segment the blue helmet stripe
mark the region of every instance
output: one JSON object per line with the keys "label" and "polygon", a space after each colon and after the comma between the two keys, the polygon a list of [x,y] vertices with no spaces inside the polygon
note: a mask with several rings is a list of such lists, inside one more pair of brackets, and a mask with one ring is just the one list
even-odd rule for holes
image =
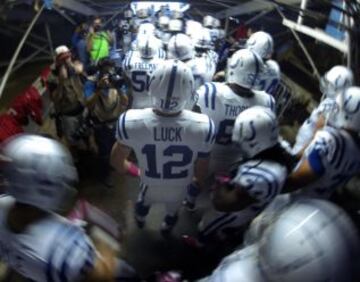
{"label": "blue helmet stripe", "polygon": [[257,79],[259,73],[260,63],[256,55],[254,55],[256,54],[252,52],[253,55],[255,60],[255,68],[256,66],[254,78],[252,83],[251,86],[252,87],[254,86]]}
{"label": "blue helmet stripe", "polygon": [[205,84],[205,107],[208,108],[209,106],[209,88],[208,84]]}
{"label": "blue helmet stripe", "polygon": [[212,83],[210,83],[211,87],[212,87],[211,98],[211,109],[214,110],[215,110],[215,102],[216,92],[216,88],[214,84]]}
{"label": "blue helmet stripe", "polygon": [[165,109],[169,109],[171,100],[171,98],[173,94],[175,83],[177,68],[178,67],[176,63],[172,68],[170,76],[169,83],[167,91],[166,99],[165,104]]}

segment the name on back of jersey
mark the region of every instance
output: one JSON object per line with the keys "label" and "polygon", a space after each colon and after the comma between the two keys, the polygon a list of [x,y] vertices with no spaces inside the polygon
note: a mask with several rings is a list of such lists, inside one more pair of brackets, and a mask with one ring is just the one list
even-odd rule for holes
{"label": "name on back of jersey", "polygon": [[154,141],[159,142],[182,142],[183,138],[182,140],[183,127],[163,127],[159,128],[155,127],[153,129],[153,135]]}
{"label": "name on back of jersey", "polygon": [[152,71],[156,69],[156,64],[143,62],[135,62],[133,66],[133,68],[137,70],[141,70]]}
{"label": "name on back of jersey", "polygon": [[228,104],[224,104],[225,106],[225,115],[228,116],[233,117],[237,117],[240,113],[250,107],[247,105],[236,105],[238,106]]}

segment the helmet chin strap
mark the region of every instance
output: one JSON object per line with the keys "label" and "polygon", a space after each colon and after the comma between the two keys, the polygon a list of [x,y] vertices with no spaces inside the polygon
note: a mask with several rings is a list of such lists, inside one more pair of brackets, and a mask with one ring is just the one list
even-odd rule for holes
{"label": "helmet chin strap", "polygon": [[153,109],[153,112],[158,115],[161,116],[167,117],[171,117],[178,116],[180,114],[181,114],[182,111],[181,111],[174,113],[166,113],[161,111],[157,109]]}

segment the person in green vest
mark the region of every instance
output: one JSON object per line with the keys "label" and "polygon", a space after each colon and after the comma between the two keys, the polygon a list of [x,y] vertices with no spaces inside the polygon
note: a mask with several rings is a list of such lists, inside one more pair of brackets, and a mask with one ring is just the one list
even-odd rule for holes
{"label": "person in green vest", "polygon": [[92,24],[89,29],[89,33],[87,39],[87,47],[90,55],[90,59],[92,64],[96,65],[98,61],[109,56],[110,47],[113,40],[113,36],[110,31],[104,30],[102,20],[100,17],[95,17]]}

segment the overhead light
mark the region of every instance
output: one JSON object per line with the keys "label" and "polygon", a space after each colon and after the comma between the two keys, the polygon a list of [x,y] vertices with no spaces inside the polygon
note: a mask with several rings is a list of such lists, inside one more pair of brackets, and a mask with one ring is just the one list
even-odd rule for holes
{"label": "overhead light", "polygon": [[133,1],[131,4],[131,9],[135,12],[139,9],[150,9],[156,12],[160,10],[162,6],[166,6],[169,10],[175,11],[179,11],[184,12],[190,8],[190,4],[185,1],[170,1],[172,2],[166,1],[158,1],[154,2],[148,1]]}

